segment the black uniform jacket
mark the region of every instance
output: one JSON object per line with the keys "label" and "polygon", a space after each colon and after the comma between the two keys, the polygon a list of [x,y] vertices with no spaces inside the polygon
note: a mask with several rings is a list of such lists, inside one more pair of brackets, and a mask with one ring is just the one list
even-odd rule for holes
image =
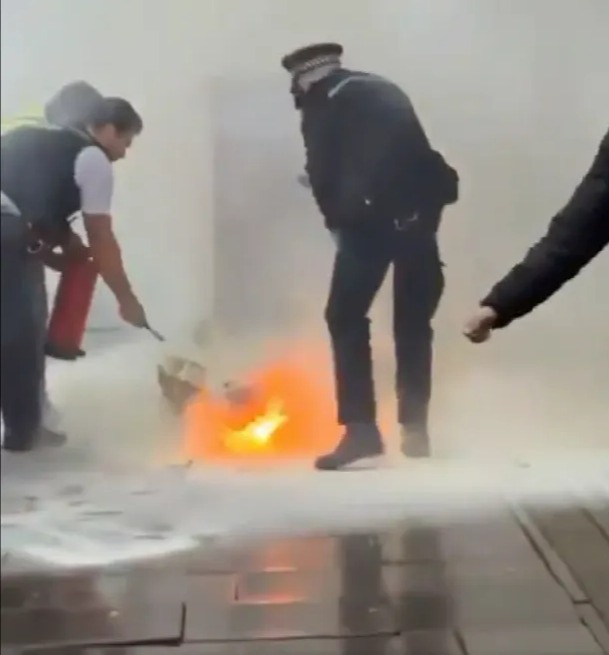
{"label": "black uniform jacket", "polygon": [[302,131],[306,153],[306,170],[313,194],[328,228],[337,229],[387,219],[392,220],[408,216],[429,205],[443,206],[458,199],[458,176],[440,154],[432,149],[408,97],[398,86],[379,76],[340,69],[315,84],[302,99]]}
{"label": "black uniform jacket", "polygon": [[518,264],[495,286],[481,303],[496,310],[499,317],[497,327],[504,327],[514,320],[530,312],[537,306],[548,299],[604,249],[609,244],[609,131],[604,137],[592,165],[564,208],[553,218],[545,235],[528,252],[523,260]]}

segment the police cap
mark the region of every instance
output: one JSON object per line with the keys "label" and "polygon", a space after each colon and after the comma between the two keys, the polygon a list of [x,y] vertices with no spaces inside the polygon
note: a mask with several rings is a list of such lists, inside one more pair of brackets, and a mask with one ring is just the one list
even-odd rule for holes
{"label": "police cap", "polygon": [[281,61],[282,67],[292,75],[296,75],[329,64],[340,64],[340,59],[343,53],[343,47],[337,43],[319,43],[300,48],[284,56]]}

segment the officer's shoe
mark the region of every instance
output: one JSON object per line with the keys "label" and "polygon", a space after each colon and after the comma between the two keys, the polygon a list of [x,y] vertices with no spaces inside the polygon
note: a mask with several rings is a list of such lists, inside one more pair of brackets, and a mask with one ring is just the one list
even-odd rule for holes
{"label": "officer's shoe", "polygon": [[416,425],[403,425],[401,428],[401,450],[404,456],[410,458],[427,458],[431,456],[431,452],[429,435],[426,428]]}
{"label": "officer's shoe", "polygon": [[319,470],[338,470],[349,466],[354,463],[378,457],[384,455],[384,447],[381,434],[375,423],[357,423],[348,425],[344,434],[335,450],[318,458],[315,462],[315,468]]}
{"label": "officer's shoe", "polygon": [[67,441],[67,435],[62,432],[50,429],[46,427],[41,427],[37,434],[36,447],[49,448],[62,447]]}
{"label": "officer's shoe", "polygon": [[23,453],[31,451],[35,446],[36,442],[34,434],[19,434],[9,431],[5,431],[2,442],[2,449],[8,452],[17,453]]}

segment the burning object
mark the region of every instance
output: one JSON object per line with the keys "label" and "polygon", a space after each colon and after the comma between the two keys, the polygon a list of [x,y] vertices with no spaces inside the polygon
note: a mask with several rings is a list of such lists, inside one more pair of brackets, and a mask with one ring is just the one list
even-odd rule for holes
{"label": "burning object", "polygon": [[280,400],[273,400],[242,427],[227,426],[225,437],[225,445],[230,452],[240,455],[247,455],[253,451],[265,450],[272,446],[272,443],[277,432],[288,421],[288,417]]}
{"label": "burning object", "polygon": [[180,396],[174,403],[181,404],[184,427],[182,454],[186,460],[225,461],[261,461],[309,458],[334,445],[341,429],[336,425],[334,404],[330,381],[320,377],[320,372],[327,369],[312,366],[310,358],[304,362],[295,358],[286,358],[263,367],[246,376],[243,383],[227,383],[217,392],[205,384],[198,384],[181,378],[181,384],[173,387],[173,392]]}
{"label": "burning object", "polygon": [[184,410],[188,402],[206,385],[206,373],[204,367],[189,360],[178,357],[167,357],[163,363],[157,367],[157,379],[163,396],[174,413],[180,415]]}

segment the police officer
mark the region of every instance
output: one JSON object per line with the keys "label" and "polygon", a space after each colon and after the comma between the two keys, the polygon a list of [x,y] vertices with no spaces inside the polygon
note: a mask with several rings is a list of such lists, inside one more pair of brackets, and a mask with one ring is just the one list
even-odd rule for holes
{"label": "police officer", "polygon": [[[124,157],[133,140],[142,130],[142,120],[131,105],[122,98],[100,98],[90,109],[83,129],[65,129],[42,126],[28,126],[14,129],[1,137],[1,191],[2,338],[0,398],[5,427],[3,448],[14,451],[26,451],[38,444],[58,444],[64,440],[40,430],[41,412],[40,393],[43,373],[44,341],[40,335],[40,299],[45,293],[39,286],[45,282],[40,269],[54,257],[53,249],[59,247],[64,257],[92,256],[102,277],[117,299],[121,316],[126,322],[139,327],[147,326],[145,313],[132,288],[123,266],[121,252],[112,228],[111,205],[113,190],[113,172],[111,163]],[[89,244],[88,251],[70,229],[68,218],[81,211]]]}
{"label": "police officer", "polygon": [[554,294],[569,280],[574,277],[609,244],[609,131],[605,134],[593,163],[567,204],[552,220],[546,233],[529,251],[521,262],[493,287],[467,322],[464,331],[465,336],[474,343],[482,343],[490,338],[493,330],[506,327],[515,320],[527,314]]}
{"label": "police officer", "polygon": [[349,70],[341,66],[342,47],[334,42],[304,47],[284,57],[281,63],[291,76],[291,91],[296,108],[301,112],[301,127],[306,153],[306,171],[312,192],[329,230],[335,235],[337,249],[326,312],[333,350],[338,417],[346,432],[334,452],[317,458],[317,469],[338,469],[358,460],[383,454],[382,436],[377,426],[368,312],[388,270],[393,263],[394,334],[397,365],[396,387],[403,438],[403,451],[408,457],[429,455],[428,408],[431,393],[432,333],[431,323],[443,291],[444,281],[436,236],[443,206],[458,200],[458,175],[430,145],[407,95],[396,85],[377,75]]}

